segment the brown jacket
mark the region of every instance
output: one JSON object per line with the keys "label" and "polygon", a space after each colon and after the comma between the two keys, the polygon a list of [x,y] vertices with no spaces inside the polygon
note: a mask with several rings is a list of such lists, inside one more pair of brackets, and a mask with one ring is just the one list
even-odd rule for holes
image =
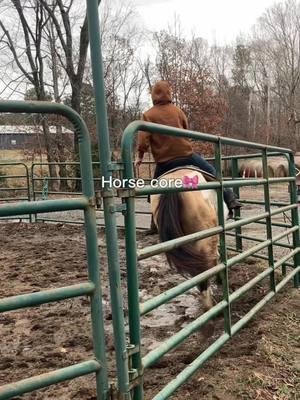
{"label": "brown jacket", "polygon": [[[193,152],[191,142],[187,138],[163,135],[146,132],[139,132],[137,149],[140,155],[147,152],[150,146],[155,162],[160,163],[165,162],[180,157],[189,157]],[[149,122],[160,124],[183,129],[188,129],[188,124],[187,119],[183,111],[178,107],[172,104],[171,99],[171,92],[168,83],[164,81],[160,81],[152,88],[152,99],[154,106],[143,114],[143,120]]]}

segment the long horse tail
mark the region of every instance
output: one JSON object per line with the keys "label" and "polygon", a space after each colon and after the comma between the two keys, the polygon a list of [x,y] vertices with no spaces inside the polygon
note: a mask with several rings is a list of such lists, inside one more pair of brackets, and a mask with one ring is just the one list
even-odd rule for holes
{"label": "long horse tail", "polygon": [[[157,212],[157,222],[160,241],[162,242],[184,236],[185,234],[183,229],[180,210],[184,207],[183,203],[182,194],[175,192],[161,194],[160,197]],[[201,253],[194,248],[192,244],[185,244],[181,246],[168,251],[166,255],[169,265],[176,268],[178,272],[184,275],[196,276],[209,268],[209,261],[207,255],[202,252]]]}

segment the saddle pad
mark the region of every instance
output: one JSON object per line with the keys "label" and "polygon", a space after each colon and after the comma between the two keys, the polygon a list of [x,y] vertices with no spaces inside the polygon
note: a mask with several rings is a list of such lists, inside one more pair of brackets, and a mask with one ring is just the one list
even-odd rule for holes
{"label": "saddle pad", "polygon": [[193,170],[199,172],[204,176],[207,181],[215,181],[217,180],[216,177],[209,173],[193,165],[185,165],[187,166],[182,166],[171,169],[166,172],[158,177],[158,179],[170,173],[174,172],[178,170],[184,169]]}

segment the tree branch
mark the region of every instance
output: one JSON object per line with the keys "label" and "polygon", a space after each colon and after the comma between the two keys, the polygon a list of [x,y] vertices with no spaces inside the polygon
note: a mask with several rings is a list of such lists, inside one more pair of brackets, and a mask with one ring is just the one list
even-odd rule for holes
{"label": "tree branch", "polygon": [[37,82],[37,67],[35,63],[34,62],[33,56],[31,52],[31,46],[28,29],[28,25],[24,15],[22,7],[20,3],[20,0],[11,0],[20,18],[20,19],[22,26],[25,39],[26,47],[26,54],[31,68],[34,81]]}
{"label": "tree branch", "polygon": [[0,26],[4,33],[8,41],[8,46],[18,67],[26,77],[33,85],[35,83],[34,79],[25,69],[22,65],[16,52],[16,50],[13,42],[9,33],[6,29],[2,21],[0,19]]}
{"label": "tree branch", "polygon": [[70,49],[67,44],[64,38],[61,28],[61,26],[56,16],[54,11],[55,7],[55,5],[53,5],[53,10],[47,3],[47,1],[43,0],[39,0],[47,12],[50,16],[54,24],[61,44],[66,57],[66,66],[65,68],[70,78],[70,80],[74,79],[75,74],[74,69],[72,57],[72,51],[70,54]]}

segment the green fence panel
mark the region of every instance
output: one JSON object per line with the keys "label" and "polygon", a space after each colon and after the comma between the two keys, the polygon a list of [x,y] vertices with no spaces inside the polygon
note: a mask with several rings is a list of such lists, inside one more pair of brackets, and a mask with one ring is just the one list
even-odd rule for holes
{"label": "green fence panel", "polygon": [[[125,222],[128,282],[128,300],[131,342],[139,349],[141,345],[140,330],[140,317],[144,315],[218,273],[223,273],[223,300],[207,312],[175,334],[160,346],[142,357],[141,353],[137,351],[134,367],[140,379],[133,380],[133,400],[143,400],[143,369],[154,364],[158,359],[181,343],[190,335],[219,313],[224,312],[224,334],[218,339],[152,399],[167,399],[195,372],[236,333],[281,289],[293,278],[295,286],[299,285],[300,266],[299,227],[295,172],[294,162],[291,150],[277,147],[242,141],[168,127],[141,121],[136,121],[128,126],[124,132],[122,140],[122,161],[124,165],[124,178],[129,179],[134,178],[132,163],[132,146],[135,135],[139,130],[160,134],[182,136],[198,140],[207,141],[215,144],[215,164],[217,171],[217,181],[199,185],[196,190],[216,189],[218,193],[218,213],[219,223],[217,227],[147,247],[137,252],[135,232],[135,215],[134,208],[135,198],[150,194],[187,191],[196,189],[179,187],[157,188],[146,187],[142,189],[129,190],[125,195],[126,207]],[[149,300],[143,304],[139,304],[138,260],[150,257],[187,243],[214,235],[218,233],[220,241],[220,264],[209,270]],[[222,204],[223,200],[222,191],[224,187],[233,187],[239,195],[239,187],[262,186],[264,190],[264,201],[258,202],[264,205],[265,211],[251,217],[242,218],[238,212],[234,222],[225,223]],[[251,256],[267,259],[270,266],[233,293],[229,293],[228,273],[231,267]],[[231,324],[231,303],[239,298],[259,282],[269,276],[270,281],[270,292],[235,324]],[[239,158],[254,158],[261,157],[263,164],[263,177],[259,179],[242,179],[238,177],[237,162]],[[266,240],[260,240],[247,250],[243,250],[241,227],[251,223],[261,223],[266,224],[267,234]],[[289,176],[281,178],[269,178],[268,173],[268,157],[283,156],[289,161]],[[288,183],[290,188],[290,202],[270,202],[270,186],[277,183]],[[223,144],[261,150],[259,154],[222,157],[222,148]],[[278,241],[289,235],[293,235],[293,245],[286,246],[290,253],[278,260],[274,260],[273,245],[281,245]],[[232,159],[232,180],[224,180],[222,174],[222,158]],[[292,212],[291,225],[273,222],[271,217],[286,212]],[[277,284],[275,280],[275,270],[284,265],[293,269]],[[233,249],[226,245],[227,233],[236,237],[236,245]],[[271,229],[275,226],[283,226],[289,228],[282,233],[275,235]],[[229,249],[237,251],[238,255],[228,258],[227,253]],[[269,254],[265,257],[256,253],[266,248]],[[244,239],[256,240],[244,234]],[[275,205],[275,209],[270,208]]]}
{"label": "green fence panel", "polygon": [[89,281],[72,286],[5,298],[0,300],[0,312],[14,310],[23,307],[31,307],[48,302],[57,301],[72,297],[90,295],[94,352],[95,360],[90,360],[71,366],[0,387],[0,399],[3,400],[60,382],[90,373],[96,373],[97,400],[108,400],[108,384],[105,349],[101,286],[95,209],[95,198],[92,169],[90,140],[86,125],[79,115],[70,108],[61,104],[42,102],[0,101],[0,112],[23,113],[59,114],[67,118],[73,125],[79,139],[79,147],[83,194],[79,198],[38,201],[34,201],[23,203],[14,203],[1,206],[0,211],[0,216],[12,216],[27,213],[32,214],[40,212],[48,212],[79,209],[84,211],[85,230]]}
{"label": "green fence panel", "polygon": [[[68,170],[80,165],[79,162],[66,161],[68,162],[36,162],[31,165],[31,171],[30,175],[33,201],[40,199],[45,200],[51,198],[56,198],[76,196],[82,196],[83,192],[80,190],[74,191],[72,187],[68,186],[69,190],[66,189],[62,190],[58,188],[55,190],[51,190],[50,186],[52,181],[61,182],[65,182],[72,185],[79,181],[82,187],[82,177],[75,176],[69,172],[63,177],[51,177],[49,174],[49,166],[52,165],[59,168],[62,164]],[[35,221],[48,222],[57,222],[75,224],[84,224],[84,219],[79,219],[75,217],[71,219],[66,219],[66,217],[57,217],[41,216],[35,213]],[[98,211],[103,212],[99,202],[99,187],[101,182],[101,178],[93,178],[96,198],[96,216],[98,219]],[[93,169],[100,166],[99,162],[92,162]],[[98,223],[96,224],[101,226],[104,224]]]}
{"label": "green fence panel", "polygon": [[[29,170],[26,164],[22,162],[0,162],[0,202],[21,201],[30,201],[31,199],[30,181]],[[19,166],[22,170],[21,173],[14,172],[13,169],[18,168]],[[32,215],[30,214],[23,219],[28,219],[31,223],[32,219]],[[3,171],[6,170],[6,173]]]}
{"label": "green fence panel", "polygon": [[[141,353],[140,316],[146,313],[192,287],[201,281],[208,278],[209,272],[202,274],[141,305],[139,303],[138,257],[136,243],[135,200],[137,196],[174,191],[182,191],[186,189],[167,188],[163,190],[148,188],[136,190],[124,190],[119,193],[125,204],[122,208],[115,206],[113,191],[108,184],[104,185],[102,193],[104,205],[108,257],[112,300],[119,397],[143,400],[143,369],[151,364],[167,351],[183,341],[187,336],[218,312],[224,312],[225,333],[158,394],[154,399],[166,399],[200,367],[212,355],[220,348],[252,318],[290,279],[294,278],[297,286],[299,275],[299,230],[294,163],[290,149],[269,146],[168,127],[139,121],[135,121],[126,128],[122,140],[122,161],[124,165],[124,178],[130,179],[134,177],[132,154],[133,139],[139,130],[160,134],[180,136],[209,142],[215,144],[215,161],[218,173],[218,182],[207,183],[206,189],[216,189],[218,193],[218,203],[222,205],[222,188],[232,186],[238,195],[240,186],[263,186],[265,198],[265,211],[257,216],[243,220],[237,213],[235,222],[226,224],[219,206],[219,226],[215,229],[220,236],[221,254],[221,264],[215,267],[214,272],[223,272],[225,278],[223,286],[223,300],[210,311],[202,316],[200,320],[189,325],[158,349],[143,357]],[[97,0],[88,0],[87,4],[92,65],[97,115],[97,132],[100,152],[101,168],[105,181],[112,177],[112,167],[105,97],[103,70],[99,27],[98,4]],[[237,163],[233,166],[233,180],[227,181],[223,179],[221,169],[222,145],[237,146],[257,150],[264,163],[264,175],[262,179],[238,180]],[[237,291],[230,295],[228,289],[228,272],[232,266],[250,256],[261,256],[255,253],[267,247],[269,266],[264,273],[260,274]],[[116,211],[125,211],[126,254],[129,322],[129,352],[124,343],[125,335],[124,316],[120,310],[122,306],[116,226]],[[231,324],[231,302],[238,298],[262,279],[270,276],[270,292],[248,313],[235,324]],[[267,228],[267,238],[247,250],[243,249],[241,226],[252,222],[265,224]],[[291,229],[287,232],[293,235],[293,248],[288,255],[278,260],[274,260],[273,245],[282,238],[282,234],[274,236],[272,226],[286,226]],[[267,159],[270,155],[285,155],[289,163],[289,178],[272,178],[268,177]],[[270,184],[287,182],[290,187],[290,204],[279,205],[276,210],[271,210],[270,193]],[[196,240],[200,237],[196,234],[192,236],[178,239],[142,250],[139,257],[145,258],[188,240]],[[235,228],[236,244],[235,249],[239,254],[230,258],[227,257],[226,247],[226,230]],[[292,258],[292,270],[279,284],[275,285],[274,272],[276,268],[288,262]],[[292,225],[273,222],[272,216],[288,211],[292,212]],[[129,388],[133,388],[130,395]],[[198,190],[204,189],[198,186]]]}
{"label": "green fence panel", "polygon": [[[131,123],[125,130],[122,140],[122,163],[112,163],[106,107],[98,9],[99,0],[86,0],[93,76],[96,105],[97,133],[99,144],[100,169],[104,182],[101,191],[104,214],[116,363],[117,398],[124,400],[144,400],[144,369],[152,365],[165,354],[173,349],[217,315],[224,313],[224,333],[175,378],[164,387],[152,400],[167,399],[194,373],[234,335],[269,301],[292,279],[298,288],[300,277],[300,255],[299,222],[294,158],[292,152],[288,149],[243,141],[138,121]],[[0,210],[0,217],[69,210],[83,210],[85,227],[89,281],[67,287],[0,299],[0,313],[84,295],[90,295],[95,359],[0,387],[0,400],[6,399],[86,374],[96,373],[97,399],[107,400],[110,395],[106,363],[100,268],[97,241],[96,206],[89,136],[86,126],[78,114],[68,107],[60,104],[50,103],[8,101],[0,103],[0,112],[58,114],[66,117],[73,124],[79,140],[82,193],[46,191],[44,200],[37,200],[36,196],[43,195],[43,190],[36,188],[37,181],[49,183],[54,177],[36,177],[32,166],[32,183],[33,201],[3,205]],[[185,137],[214,144],[215,150],[214,162],[217,170],[217,181],[200,186],[196,189],[174,188],[156,189],[148,187],[134,190],[126,188],[117,193],[108,185],[114,173],[123,171],[123,177],[129,179],[134,178],[132,151],[133,140],[139,130],[160,134]],[[218,193],[218,227],[165,242],[137,251],[136,228],[136,199],[150,194],[213,189]],[[215,234],[220,236],[220,263],[213,268],[143,303],[139,304],[139,286],[138,261]],[[223,298],[218,304],[171,337],[162,345],[143,356],[141,352],[140,318],[144,315],[203,282],[218,273],[223,275]],[[264,191],[264,201],[253,201],[264,206],[264,211],[252,217],[242,218],[240,213],[236,211],[235,222],[226,223],[223,211],[223,188],[230,187],[239,195],[241,187],[262,186]],[[229,293],[229,272],[232,267],[248,257],[255,257],[268,260],[268,267],[233,293]],[[270,291],[246,315],[233,324],[231,320],[231,304],[266,277],[270,280]],[[124,304],[121,283],[117,223],[116,217],[119,212],[124,213],[128,299],[129,338],[125,330]],[[238,171],[238,159],[262,158],[264,176],[260,179],[240,179]],[[270,178],[268,170],[268,158],[282,155],[288,160],[289,176],[281,178]],[[270,198],[270,186],[279,183],[289,183],[290,203],[272,202]],[[252,222],[266,225],[266,239],[259,239],[243,234],[242,227]],[[258,150],[257,154],[222,157],[222,145],[235,146]],[[222,173],[222,160],[232,160],[232,180],[224,179]],[[273,217],[284,212],[291,212],[291,224],[273,221]],[[287,248],[290,253],[276,260],[273,251],[276,245]],[[275,279],[275,270],[284,266],[286,275],[277,285]],[[76,198],[48,199],[50,194],[72,195]],[[279,241],[290,234],[293,238],[293,245],[285,245]],[[274,226],[288,228],[285,232],[275,235],[273,231]],[[227,246],[227,237],[235,236],[235,247]],[[246,250],[243,243],[249,239],[256,243]],[[239,254],[228,258],[228,250],[232,250]],[[256,254],[263,249],[267,249],[268,255]],[[116,204],[116,198],[122,199],[122,205]],[[251,204],[251,200],[244,199],[245,203]]]}

